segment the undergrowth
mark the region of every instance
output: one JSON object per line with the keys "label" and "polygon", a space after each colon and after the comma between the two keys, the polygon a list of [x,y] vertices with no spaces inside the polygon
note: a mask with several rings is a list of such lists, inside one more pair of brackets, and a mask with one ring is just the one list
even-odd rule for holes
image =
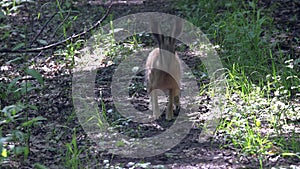
{"label": "undergrowth", "polygon": [[[299,118],[300,106],[299,104],[300,88],[299,65],[300,59],[294,57],[293,53],[282,52],[276,41],[272,41],[273,32],[277,32],[270,14],[271,9],[263,9],[258,6],[258,1],[247,1],[239,2],[232,0],[219,1],[215,0],[177,0],[176,6],[184,17],[202,30],[216,47],[226,71],[226,92],[222,109],[223,117],[218,127],[216,139],[221,140],[223,148],[232,148],[239,152],[239,156],[247,156],[253,158],[262,169],[265,165],[269,157],[288,157],[292,160],[300,160]],[[40,90],[44,83],[40,74],[35,70],[26,68],[25,70],[19,70],[25,75],[0,82],[0,108],[1,112],[0,121],[0,164],[4,164],[15,160],[12,158],[28,158],[30,147],[29,141],[31,128],[45,119],[41,116],[31,118],[28,113],[39,108],[29,103],[28,96],[31,92]],[[101,48],[105,55],[116,63],[120,62],[123,57],[141,47],[139,36],[132,36],[120,44],[114,41],[114,31],[106,35],[100,33],[92,36],[102,44],[104,44]],[[75,129],[71,141],[65,145],[66,149],[64,159],[64,167],[77,168],[82,167],[82,162],[80,158],[84,150],[77,142]],[[59,19],[64,20],[53,34],[67,37],[70,29],[74,27],[73,22],[77,21],[77,16],[68,18],[72,11],[69,5],[62,6],[58,0],[55,5],[58,9]],[[67,42],[66,49],[58,50],[53,54],[65,56],[67,60],[71,61],[71,66],[75,66],[75,57],[84,42],[83,39],[75,42]],[[1,3],[0,19],[4,19],[16,12],[20,5],[28,1],[5,0]],[[2,41],[9,41],[9,37],[12,31],[9,25],[0,24]],[[14,45],[14,49],[23,48],[27,42]],[[50,43],[42,39],[37,39],[38,43],[44,45]],[[205,89],[208,94],[214,90],[209,86]],[[41,164],[37,163],[36,167],[43,168]],[[37,18],[42,17],[39,12]],[[102,162],[108,165],[109,161]],[[113,24],[110,30],[114,30]],[[28,80],[22,77],[30,77]]]}
{"label": "undergrowth", "polygon": [[[299,133],[299,122],[300,116],[299,111],[300,83],[298,59],[293,57],[293,54],[289,54],[283,53],[277,43],[271,40],[273,32],[279,31],[273,26],[273,22],[270,11],[274,6],[269,9],[263,9],[258,6],[258,1],[245,1],[241,2],[230,0],[221,1],[207,0],[194,1],[190,0],[186,1],[180,0],[176,5],[182,12],[183,17],[200,28],[207,36],[214,45],[220,46],[218,53],[226,70],[226,93],[224,106],[222,109],[223,116],[218,128],[218,133],[223,141],[222,147],[232,147],[239,151],[241,155],[245,154],[257,160],[261,168],[265,167],[267,157],[274,156],[292,156],[295,160],[300,158],[300,152],[297,146],[300,142]],[[207,91],[214,90],[208,88]]]}

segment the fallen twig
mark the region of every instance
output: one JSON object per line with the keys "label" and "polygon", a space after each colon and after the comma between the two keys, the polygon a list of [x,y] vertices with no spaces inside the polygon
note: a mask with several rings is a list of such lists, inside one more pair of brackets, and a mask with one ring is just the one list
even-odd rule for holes
{"label": "fallen twig", "polygon": [[69,17],[71,12],[69,10],[67,15],[61,23],[56,27],[54,32],[53,33],[51,37],[53,38],[58,30],[66,21]]}
{"label": "fallen twig", "polygon": [[4,48],[5,49],[0,49],[0,53],[15,53],[32,52],[40,52],[40,51],[49,49],[65,43],[68,41],[69,41],[82,36],[86,34],[100,25],[106,18],[110,12],[112,5],[110,5],[106,11],[106,12],[101,19],[97,21],[94,25],[89,28],[90,29],[85,30],[78,34],[75,34],[61,41],[47,45],[42,47],[27,49],[21,49],[15,50]]}
{"label": "fallen twig", "polygon": [[56,11],[48,20],[43,26],[41,30],[39,32],[34,38],[31,42],[29,46],[33,46],[32,45],[37,39],[44,30],[45,28],[54,17],[57,13]]}

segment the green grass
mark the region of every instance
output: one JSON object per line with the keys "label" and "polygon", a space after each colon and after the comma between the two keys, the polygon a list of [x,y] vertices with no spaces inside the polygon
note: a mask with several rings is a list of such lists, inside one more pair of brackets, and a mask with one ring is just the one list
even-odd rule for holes
{"label": "green grass", "polygon": [[[176,5],[182,12],[184,18],[196,25],[204,32],[214,45],[220,46],[219,55],[226,70],[226,83],[227,85],[224,109],[224,115],[218,129],[218,133],[226,133],[224,136],[226,140],[223,147],[233,146],[242,153],[254,157],[259,161],[259,165],[262,169],[266,161],[265,157],[271,154],[284,154],[299,157],[300,152],[296,145],[299,145],[299,135],[295,135],[295,128],[290,126],[296,125],[296,122],[288,122],[292,119],[299,118],[299,103],[298,103],[300,87],[300,79],[296,62],[291,56],[283,54],[278,46],[275,42],[271,42],[272,33],[277,31],[273,25],[274,24],[270,15],[270,9],[259,9],[257,5],[257,1],[243,2],[243,3],[231,0],[219,1],[212,0],[186,1],[180,0]],[[290,131],[283,136],[285,127],[291,127]]]}
{"label": "green grass", "polygon": [[70,143],[66,143],[66,149],[67,147],[65,154],[64,159],[65,157],[65,167],[75,169],[82,168],[83,166],[81,161],[80,156],[82,153],[84,149],[79,147],[77,142],[76,131],[76,129],[73,134],[72,139]]}
{"label": "green grass", "polygon": [[30,151],[30,145],[31,129],[36,125],[42,121],[46,119],[41,116],[31,118],[28,112],[39,109],[34,105],[29,104],[28,97],[31,92],[34,91],[40,90],[44,83],[42,76],[34,69],[24,69],[25,74],[32,77],[40,83],[36,85],[26,80],[21,80],[21,77],[18,77],[12,80],[8,83],[1,82],[0,85],[0,114],[1,112],[0,121],[0,164],[10,159],[21,155],[25,159],[27,159]]}
{"label": "green grass", "polygon": [[[299,101],[300,82],[297,64],[300,60],[286,54],[279,48],[277,43],[270,40],[276,30],[270,14],[271,9],[260,9],[257,5],[257,1],[245,2],[237,2],[233,0],[218,1],[214,0],[178,0],[176,7],[180,9],[184,17],[202,30],[208,37],[214,45],[219,45],[218,52],[226,71],[226,91],[223,115],[217,133],[222,133],[220,140],[224,141],[221,147],[228,147],[236,149],[240,156],[246,155],[256,160],[262,169],[266,163],[268,156],[272,155],[300,159],[299,137],[296,128],[300,110]],[[0,121],[0,163],[17,158],[26,159],[30,151],[29,142],[31,127],[45,119],[41,117],[29,118],[28,111],[37,108],[28,104],[28,95],[30,91],[39,90],[43,83],[41,76],[35,70],[28,70],[24,73],[37,80],[38,86],[27,81],[19,82],[20,78],[12,79],[7,83],[0,83],[0,98],[4,104],[0,105],[1,114]],[[101,44],[105,56],[117,63],[140,47],[140,38],[137,34],[120,43],[115,41],[114,31],[105,35],[101,31],[91,36],[97,41],[96,48]],[[54,5],[59,11],[58,18],[60,22],[53,34],[62,38],[67,37],[71,34],[78,16],[72,16],[76,11],[69,10],[70,4],[60,4],[58,0]],[[90,163],[78,157],[87,151],[87,147],[78,145],[78,139],[75,130],[72,139],[65,144],[66,148],[64,159],[64,166],[70,168],[81,168],[84,163]],[[79,40],[66,43],[65,49],[57,50],[54,55],[63,55],[72,67],[75,62],[75,57],[85,40]],[[12,0],[7,0],[0,3],[1,8],[0,19],[15,13],[19,4]],[[12,31],[8,25],[0,25],[0,29],[3,31],[1,40],[6,41]],[[131,120],[118,117],[110,124],[117,129],[127,125],[121,123]],[[28,42],[16,44],[15,49],[25,46]],[[76,115],[69,117],[66,123],[72,123]],[[103,115],[105,119],[106,109],[102,103]],[[99,128],[104,124],[99,117]],[[204,68],[199,65],[199,72],[203,72]],[[135,134],[133,130],[123,132]],[[43,168],[42,164],[37,163],[36,166]],[[208,91],[214,91],[208,85]],[[124,142],[118,142],[120,147]],[[113,23],[110,29],[114,30]],[[198,70],[193,70],[196,74]]]}

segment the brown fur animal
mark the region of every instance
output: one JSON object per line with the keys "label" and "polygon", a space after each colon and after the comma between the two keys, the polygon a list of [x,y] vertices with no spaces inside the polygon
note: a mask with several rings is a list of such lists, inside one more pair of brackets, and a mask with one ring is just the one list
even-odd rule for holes
{"label": "brown fur animal", "polygon": [[146,62],[146,67],[147,75],[146,73],[147,83],[147,88],[148,92],[151,96],[151,101],[154,119],[158,119],[161,114],[158,104],[157,89],[165,91],[169,91],[169,99],[166,114],[166,119],[170,120],[174,117],[173,106],[174,102],[176,106],[180,106],[180,99],[179,101],[180,93],[181,67],[180,60],[175,50],[175,46],[176,38],[181,34],[183,25],[182,21],[176,19],[176,23],[172,26],[171,31],[171,36],[165,36],[161,34],[161,29],[158,23],[154,22],[151,22],[151,29],[154,33],[154,37],[158,40],[159,48],[154,49],[149,55]]}

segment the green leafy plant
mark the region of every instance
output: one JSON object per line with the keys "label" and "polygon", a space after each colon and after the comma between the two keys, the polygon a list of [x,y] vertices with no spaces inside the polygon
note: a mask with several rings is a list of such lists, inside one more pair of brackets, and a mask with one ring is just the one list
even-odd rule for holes
{"label": "green leafy plant", "polygon": [[1,8],[0,13],[2,13],[2,15],[8,15],[14,12],[17,12],[18,9],[23,6],[24,3],[34,3],[34,1],[32,0],[4,0],[0,1],[0,6]]}
{"label": "green leafy plant", "polygon": [[[16,156],[23,155],[26,160],[30,152],[29,142],[30,138],[30,132],[32,127],[36,124],[46,119],[42,117],[37,117],[29,119],[29,110],[37,110],[37,107],[29,104],[25,102],[20,101],[26,99],[27,94],[32,91],[39,90],[41,87],[38,85],[34,85],[26,80],[24,80],[20,77],[17,77],[7,84],[5,83],[0,83],[0,90],[2,91],[0,97],[2,105],[0,107],[4,106],[1,110],[0,121],[1,126],[0,131],[0,149],[2,154],[0,158],[0,161],[8,157],[12,154]],[[26,69],[24,72],[28,75],[37,80],[38,84],[43,86],[44,82],[42,76],[36,70],[32,69]]]}
{"label": "green leafy plant", "polygon": [[66,148],[65,162],[65,166],[68,168],[76,169],[78,168],[82,168],[81,161],[79,157],[83,150],[78,147],[76,137],[76,129],[73,134],[71,142],[66,144]]}
{"label": "green leafy plant", "polygon": [[[220,1],[208,0],[193,1],[191,0],[186,1],[180,0],[176,5],[187,19],[200,28],[214,44],[220,46],[217,50],[219,54],[226,71],[225,75],[227,87],[223,110],[223,116],[220,124],[217,133],[224,137],[225,142],[222,147],[233,147],[242,154],[245,154],[258,160],[260,168],[264,168],[264,162],[269,155],[273,154],[297,157],[299,156],[299,149],[294,146],[299,143],[292,130],[285,134],[290,135],[288,138],[282,136],[287,126],[293,126],[295,122],[287,122],[291,119],[299,118],[299,111],[300,105],[297,103],[300,91],[299,86],[299,70],[297,61],[289,56],[284,55],[276,43],[270,40],[272,33],[277,31],[273,26],[271,17],[268,9],[259,9],[257,0],[240,2],[231,0]],[[210,85],[206,85],[200,91],[213,97],[214,93]],[[205,72],[201,66],[193,72]]]}

